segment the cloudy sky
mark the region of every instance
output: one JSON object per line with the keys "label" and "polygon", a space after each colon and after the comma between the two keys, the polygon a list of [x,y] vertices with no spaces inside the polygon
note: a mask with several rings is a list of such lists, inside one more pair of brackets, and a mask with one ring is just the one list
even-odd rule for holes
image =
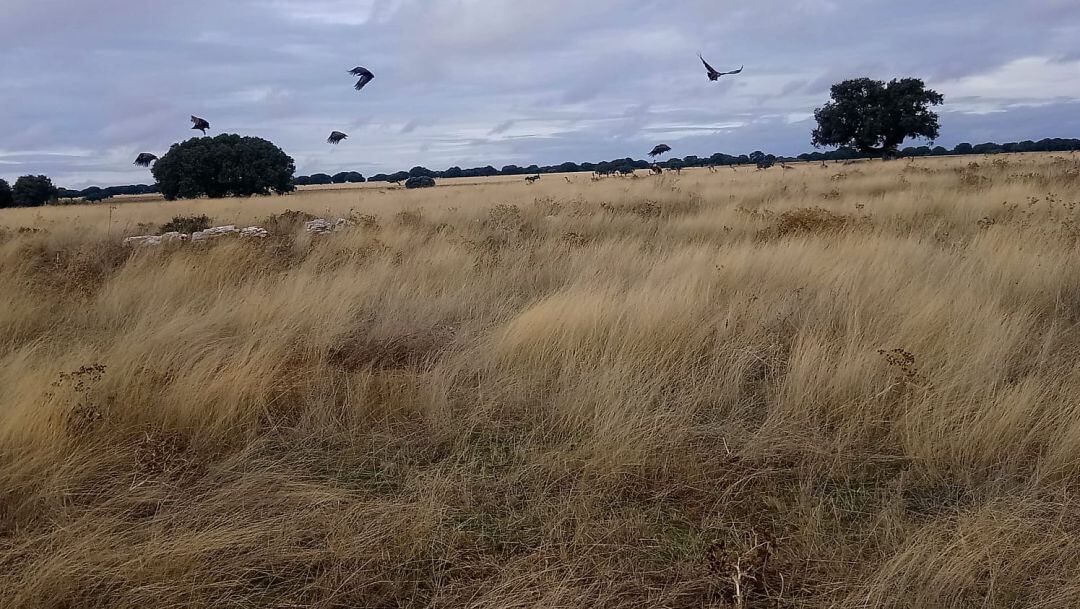
{"label": "cloudy sky", "polygon": [[[214,133],[231,132],[267,137],[296,158],[299,173],[356,170],[368,175],[421,165],[432,167],[578,162],[643,155],[658,141],[671,144],[677,156],[746,153],[757,148],[783,155],[808,151],[812,109],[827,100],[829,84],[845,78],[919,76],[945,95],[940,144],[1080,136],[1080,0],[737,0],[143,0],[0,0],[0,178],[43,172],[65,187],[151,182],[149,172],[130,164],[139,151],[164,153],[170,144],[191,137],[189,114],[207,117]],[[720,70],[746,65],[743,75],[710,84],[695,55],[699,50]],[[346,70],[357,64],[371,68],[378,78],[360,94]],[[324,140],[336,128],[351,138],[335,149]]]}

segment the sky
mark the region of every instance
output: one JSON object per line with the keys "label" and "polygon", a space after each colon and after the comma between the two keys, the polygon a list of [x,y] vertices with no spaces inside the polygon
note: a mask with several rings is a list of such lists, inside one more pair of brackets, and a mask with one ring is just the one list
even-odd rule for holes
{"label": "sky", "polygon": [[[547,164],[642,156],[657,143],[669,143],[675,156],[747,153],[755,149],[788,155],[811,151],[812,110],[828,100],[829,85],[851,77],[920,77],[945,96],[939,145],[1080,136],[1080,0],[660,0],[143,0],[0,0],[0,178],[42,173],[67,188],[154,182],[148,170],[131,165],[138,152],[166,153],[170,145],[193,136],[189,115],[207,117],[213,134],[227,132],[268,138],[296,159],[298,173],[357,171],[369,175],[422,165],[431,168]],[[721,71],[745,65],[744,73],[709,83],[696,55],[699,51]],[[358,64],[373,70],[377,78],[358,94],[347,71]],[[333,129],[350,134],[337,148],[324,142]]]}

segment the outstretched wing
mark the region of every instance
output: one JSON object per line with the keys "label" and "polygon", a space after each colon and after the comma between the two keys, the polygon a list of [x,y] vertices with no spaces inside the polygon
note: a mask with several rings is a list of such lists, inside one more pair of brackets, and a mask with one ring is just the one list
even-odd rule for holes
{"label": "outstretched wing", "polygon": [[361,66],[358,66],[349,71],[349,73],[360,78],[359,79],[354,88],[358,91],[364,88],[375,76],[371,71]]}
{"label": "outstretched wing", "polygon": [[333,131],[327,139],[327,143],[333,144],[335,145],[348,138],[348,135],[338,131]]}
{"label": "outstretched wing", "polygon": [[743,70],[744,66],[741,66],[739,69],[720,73],[721,77],[723,75],[731,75],[740,74]]}
{"label": "outstretched wing", "polygon": [[134,164],[143,167],[149,167],[151,163],[157,159],[156,155],[149,153],[140,153],[134,162]]}
{"label": "outstretched wing", "polygon": [[369,73],[361,76],[355,85],[355,89],[358,91],[362,90],[366,85],[374,79],[374,75]]}
{"label": "outstretched wing", "polygon": [[706,68],[710,76],[715,75],[721,74],[707,62],[699,52],[699,58],[702,62]]}

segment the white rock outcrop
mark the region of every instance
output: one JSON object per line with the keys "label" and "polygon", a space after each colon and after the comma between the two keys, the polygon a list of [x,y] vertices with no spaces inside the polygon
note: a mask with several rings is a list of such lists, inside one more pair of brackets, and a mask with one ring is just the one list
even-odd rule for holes
{"label": "white rock outcrop", "polygon": [[179,244],[187,241],[198,242],[206,242],[223,236],[236,235],[242,238],[265,238],[270,235],[266,229],[255,226],[239,229],[234,225],[226,225],[195,232],[190,235],[177,232],[170,232],[159,235],[147,235],[126,237],[122,244],[134,247],[152,247],[167,244]]}
{"label": "white rock outcrop", "polygon": [[322,234],[339,231],[345,228],[348,223],[346,219],[340,218],[333,221],[320,218],[305,222],[305,230],[314,234]]}
{"label": "white rock outcrop", "polygon": [[269,236],[269,232],[264,228],[252,226],[240,230],[239,236],[243,238],[265,238]]}
{"label": "white rock outcrop", "polygon": [[234,225],[228,225],[224,226],[215,227],[192,233],[191,238],[192,242],[199,242],[211,240],[222,236],[239,234],[239,229]]}
{"label": "white rock outcrop", "polygon": [[170,232],[160,235],[149,235],[128,237],[123,240],[124,245],[136,247],[158,246],[164,244],[168,244],[181,243],[190,239],[189,235],[184,234],[177,232]]}

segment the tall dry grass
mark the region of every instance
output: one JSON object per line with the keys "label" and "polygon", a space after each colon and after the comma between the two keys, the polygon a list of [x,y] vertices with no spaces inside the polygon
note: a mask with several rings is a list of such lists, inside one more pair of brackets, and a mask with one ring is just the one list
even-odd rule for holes
{"label": "tall dry grass", "polygon": [[[1080,604],[1080,329],[1080,162],[1043,155],[957,159],[709,172],[662,178],[487,183],[417,192],[375,188],[309,191],[285,198],[4,211],[0,250],[0,598],[4,607],[875,607],[1074,607]],[[373,214],[378,225],[317,239],[282,229],[266,242],[130,251],[119,238],[179,214],[208,214],[221,223],[259,222],[286,208],[326,215]]]}

